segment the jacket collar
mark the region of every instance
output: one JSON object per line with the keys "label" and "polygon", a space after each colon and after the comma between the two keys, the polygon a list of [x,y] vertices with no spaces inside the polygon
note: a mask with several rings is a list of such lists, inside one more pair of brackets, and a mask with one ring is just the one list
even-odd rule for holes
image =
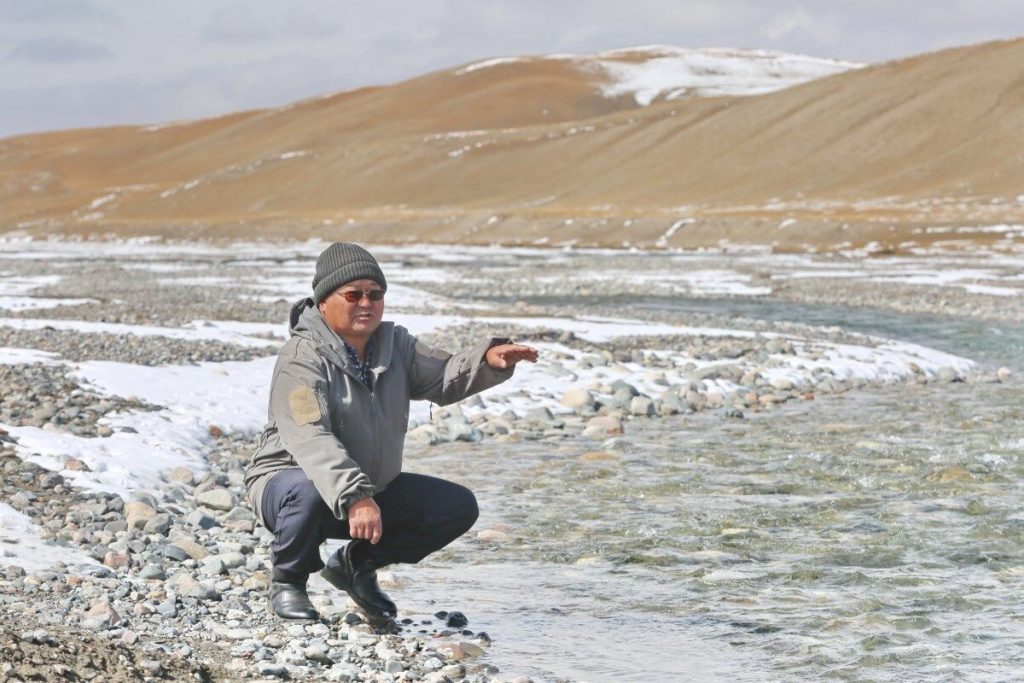
{"label": "jacket collar", "polygon": [[[290,318],[290,333],[309,339],[315,346],[320,355],[347,373],[358,379],[358,374],[349,360],[344,348],[342,339],[332,330],[323,318],[313,300],[307,297],[295,303],[292,308]],[[371,358],[373,365],[372,370],[375,381],[389,366],[393,357],[394,323],[389,321],[382,321],[372,338],[375,358]]]}

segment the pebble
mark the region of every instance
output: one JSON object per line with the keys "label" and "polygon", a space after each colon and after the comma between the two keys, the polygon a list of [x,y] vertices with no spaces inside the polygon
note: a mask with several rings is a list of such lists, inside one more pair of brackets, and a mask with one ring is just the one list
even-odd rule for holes
{"label": "pebble", "polygon": [[589,451],[579,456],[579,460],[582,462],[592,462],[613,461],[619,457],[614,454],[603,451]]}
{"label": "pebble", "polygon": [[590,438],[604,438],[610,435],[622,434],[624,431],[622,421],[612,416],[599,416],[589,419],[583,432],[583,436]]}
{"label": "pebble", "polygon": [[968,470],[961,466],[957,465],[953,465],[939,470],[928,477],[930,481],[941,483],[958,482],[966,482],[973,481],[975,477]]}
{"label": "pebble", "polygon": [[204,601],[217,600],[221,599],[220,593],[215,589],[198,581],[194,578],[186,574],[181,574],[176,583],[176,587],[184,596]]}
{"label": "pebble", "polygon": [[290,674],[286,665],[274,663],[259,663],[256,668],[259,675],[280,678],[290,678]]}
{"label": "pebble", "polygon": [[95,601],[82,617],[87,622],[97,622],[103,626],[112,626],[121,623],[122,619],[120,615],[114,608],[106,598]]}
{"label": "pebble", "polygon": [[464,628],[469,623],[467,618],[462,612],[456,611],[452,611],[447,614],[445,621],[446,626],[450,628]]}
{"label": "pebble", "polygon": [[191,526],[206,530],[219,525],[215,517],[201,509],[197,509],[188,514],[184,520]]}
{"label": "pebble", "polygon": [[166,579],[166,574],[162,566],[158,564],[148,564],[139,571],[139,577],[148,580],[158,580],[162,581]]}
{"label": "pebble", "polygon": [[442,655],[447,659],[452,659],[459,660],[464,659],[467,655],[459,644],[453,643],[445,643],[437,646],[437,652]]}
{"label": "pebble", "polygon": [[158,513],[148,520],[144,527],[144,531],[150,534],[166,535],[173,524],[173,517],[167,513]]}
{"label": "pebble", "polygon": [[195,481],[194,474],[191,469],[183,466],[178,466],[167,472],[164,477],[166,481],[181,483],[190,486],[194,485]]}
{"label": "pebble", "polygon": [[560,404],[576,412],[585,412],[594,410],[597,404],[595,397],[589,390],[582,388],[577,388],[570,390],[564,394],[560,400]]}
{"label": "pebble", "polygon": [[360,669],[355,665],[345,662],[337,662],[326,672],[325,676],[328,681],[336,681],[345,682],[356,681],[360,679],[361,675]]}
{"label": "pebble", "polygon": [[237,503],[234,494],[228,490],[219,488],[200,493],[196,496],[197,502],[215,510],[229,511],[235,507]]}
{"label": "pebble", "polygon": [[203,545],[191,539],[183,537],[179,537],[172,540],[172,546],[184,552],[188,558],[195,560],[201,560],[207,556],[209,552]]}
{"label": "pebble", "polygon": [[646,417],[650,417],[656,414],[654,403],[650,398],[643,396],[636,396],[631,399],[629,406],[629,411],[631,415]]}
{"label": "pebble", "polygon": [[501,531],[492,529],[485,529],[477,533],[477,539],[481,541],[493,543],[507,543],[511,541],[511,537],[507,534]]}
{"label": "pebble", "polygon": [[139,529],[144,528],[149,521],[157,515],[156,509],[147,503],[139,501],[133,501],[125,504],[124,511],[128,528]]}
{"label": "pebble", "polygon": [[157,613],[166,618],[173,618],[177,616],[177,607],[173,601],[165,601],[159,603],[156,607]]}
{"label": "pebble", "polygon": [[113,569],[118,569],[126,567],[130,565],[131,559],[129,555],[125,553],[118,553],[111,551],[104,554],[103,561],[104,565]]}

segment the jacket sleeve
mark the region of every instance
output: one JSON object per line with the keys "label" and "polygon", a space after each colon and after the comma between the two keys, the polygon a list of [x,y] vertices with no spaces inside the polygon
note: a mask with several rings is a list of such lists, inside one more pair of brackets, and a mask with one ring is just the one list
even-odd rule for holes
{"label": "jacket sleeve", "polygon": [[332,431],[330,412],[327,403],[326,373],[321,360],[311,361],[294,356],[282,364],[271,388],[270,404],[282,444],[311,481],[336,518],[342,520],[346,518],[348,506],[361,499],[372,496],[374,492],[372,483]]}
{"label": "jacket sleeve", "polygon": [[425,399],[440,405],[448,405],[503,382],[513,375],[515,367],[502,370],[491,368],[485,360],[486,351],[493,346],[508,343],[509,339],[499,338],[487,339],[466,350],[453,354],[426,344],[407,334],[404,340],[406,351],[411,357],[410,380],[410,395],[412,399]]}

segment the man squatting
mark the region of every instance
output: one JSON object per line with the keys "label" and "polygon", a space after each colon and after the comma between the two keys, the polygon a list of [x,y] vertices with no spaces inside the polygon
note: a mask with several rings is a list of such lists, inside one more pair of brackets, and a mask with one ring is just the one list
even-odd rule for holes
{"label": "man squatting", "polygon": [[[312,298],[304,298],[291,307],[289,340],[279,353],[271,383],[268,422],[245,477],[249,502],[266,528],[273,533],[270,603],[275,613],[286,619],[318,619],[306,591],[307,576],[315,571],[352,598],[372,619],[394,619],[398,609],[377,583],[376,570],[395,563],[416,563],[465,533],[479,516],[475,496],[463,486],[434,477],[400,471],[411,400],[424,399],[445,406],[507,380],[520,360],[536,362],[537,350],[502,339],[489,339],[454,355],[420,342],[403,327],[382,320],[387,282],[376,260],[366,249],[351,243],[333,243],[317,258]],[[323,565],[318,547],[327,539],[351,539]]]}

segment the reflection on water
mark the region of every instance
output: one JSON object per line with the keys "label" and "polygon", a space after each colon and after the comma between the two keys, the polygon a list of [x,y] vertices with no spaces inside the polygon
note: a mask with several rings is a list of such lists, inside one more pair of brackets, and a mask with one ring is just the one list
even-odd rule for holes
{"label": "reflection on water", "polygon": [[418,568],[398,570],[412,585],[397,592],[407,607],[423,611],[462,609],[475,630],[487,630],[496,640],[487,659],[509,673],[526,673],[545,680],[619,681],[624,680],[1011,680],[1024,670],[1024,614],[1019,601],[1024,582],[1024,514],[1020,509],[1024,463],[1024,414],[1020,385],[949,384],[887,388],[826,397],[738,420],[707,413],[629,424],[625,438],[602,456],[579,457],[601,445],[584,440],[449,445],[409,451],[407,469],[458,479],[476,491],[483,511],[476,530],[509,524],[511,543],[494,545],[466,538]]}

